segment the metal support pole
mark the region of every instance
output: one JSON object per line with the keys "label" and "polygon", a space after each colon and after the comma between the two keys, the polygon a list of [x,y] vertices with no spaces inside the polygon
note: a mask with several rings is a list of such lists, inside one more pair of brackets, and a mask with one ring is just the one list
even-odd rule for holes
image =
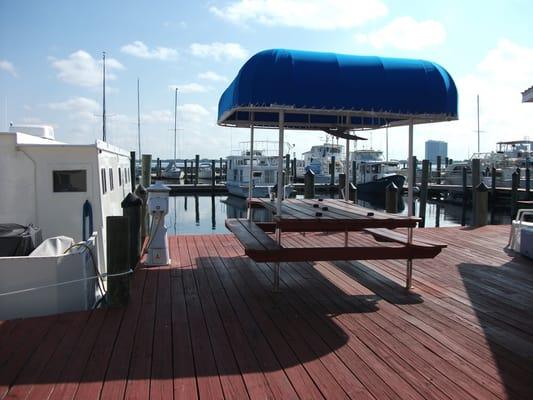
{"label": "metal support pole", "polygon": [[282,109],[279,114],[279,137],[278,160],[277,183],[277,191],[276,212],[278,216],[281,216],[281,203],[284,189],[283,184],[283,163],[284,141],[284,112]]}
{"label": "metal support pole", "polygon": [[251,222],[252,217],[251,206],[251,202],[253,195],[253,168],[254,136],[253,113],[252,115],[252,123],[250,127],[250,158],[249,173],[248,204],[247,213],[247,217]]}

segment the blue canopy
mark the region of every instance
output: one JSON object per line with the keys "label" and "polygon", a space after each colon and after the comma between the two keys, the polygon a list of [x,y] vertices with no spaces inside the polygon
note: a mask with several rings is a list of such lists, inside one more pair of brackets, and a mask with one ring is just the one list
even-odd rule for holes
{"label": "blue canopy", "polygon": [[283,111],[283,126],[287,128],[338,131],[379,128],[386,126],[406,125],[410,121],[417,123],[457,120],[457,91],[454,81],[445,69],[435,63],[419,60],[348,55],[278,49],[259,52],[245,63],[234,80],[220,97],[217,124],[227,126],[239,126],[280,127],[280,113]]}

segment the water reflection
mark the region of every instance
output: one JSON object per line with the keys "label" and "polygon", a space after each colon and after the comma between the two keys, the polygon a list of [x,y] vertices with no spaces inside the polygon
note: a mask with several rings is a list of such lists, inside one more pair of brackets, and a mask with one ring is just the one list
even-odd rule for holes
{"label": "water reflection", "polygon": [[[224,222],[226,218],[247,218],[246,199],[230,196],[195,196],[173,196],[170,200],[170,208],[166,220],[169,234],[192,234],[227,233]],[[461,225],[462,207],[458,205],[443,203],[428,202],[426,208],[426,227],[451,226]],[[359,198],[358,204],[372,209],[383,210],[384,204],[369,199]],[[253,214],[254,220],[265,222],[272,220],[269,212],[263,209],[254,209]],[[509,223],[510,219],[505,213],[498,209],[493,220],[496,224]],[[401,197],[400,214],[407,215],[407,198]],[[466,224],[470,223],[472,218],[470,209],[465,210]],[[415,201],[415,216],[419,211],[419,202]],[[189,207],[190,197],[194,203],[194,208]]]}

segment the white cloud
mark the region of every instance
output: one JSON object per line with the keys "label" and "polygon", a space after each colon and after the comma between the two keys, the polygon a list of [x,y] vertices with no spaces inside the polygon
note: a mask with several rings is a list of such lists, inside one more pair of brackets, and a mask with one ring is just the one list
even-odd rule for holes
{"label": "white cloud", "polygon": [[50,103],[47,105],[49,109],[56,111],[65,111],[70,119],[88,121],[95,121],[97,117],[97,113],[101,112],[101,105],[95,100],[83,97],[74,97],[62,102]]}
{"label": "white cloud", "polygon": [[[79,50],[69,55],[66,59],[60,59],[50,58],[52,66],[58,71],[57,77],[64,82],[74,85],[85,87],[96,87],[101,85],[102,81],[102,69],[101,67],[102,61],[94,59],[90,54],[83,50]],[[115,80],[116,76],[112,71],[125,69],[124,67],[118,60],[111,58],[106,58],[106,80]]]}
{"label": "white cloud", "polygon": [[249,22],[272,26],[283,26],[316,30],[328,30],[353,28],[387,14],[389,8],[380,0],[238,0],[225,7],[219,8],[215,6],[210,7],[210,11],[221,18],[237,24]]}
{"label": "white cloud", "polygon": [[3,70],[15,77],[19,76],[13,64],[10,62],[6,60],[0,60],[0,70]]}
{"label": "white cloud", "polygon": [[154,49],[150,49],[141,41],[135,41],[132,43],[128,44],[121,47],[121,52],[137,57],[146,59],[171,60],[175,59],[179,53],[175,49],[164,47],[159,47],[159,46]]}
{"label": "white cloud", "polygon": [[215,82],[227,82],[228,78],[224,76],[220,75],[213,71],[205,71],[207,72],[200,73],[198,74],[198,78]]}
{"label": "white cloud", "polygon": [[228,43],[214,42],[210,44],[206,44],[194,43],[190,45],[190,50],[193,55],[203,58],[213,58],[218,61],[225,60],[233,60],[231,59],[241,60],[247,57],[247,52],[239,43]]}
{"label": "white cloud", "polygon": [[173,90],[178,87],[178,93],[199,93],[206,92],[211,89],[210,88],[206,86],[196,83],[187,83],[189,84],[175,85],[170,85],[169,88]]}
{"label": "white cloud", "polygon": [[444,27],[440,22],[432,20],[418,21],[411,17],[398,17],[390,23],[382,28],[373,32],[366,34],[357,34],[355,37],[359,43],[367,43],[378,49],[386,47],[392,47],[403,50],[420,50],[424,48],[441,44],[446,40],[446,31]]}
{"label": "white cloud", "polygon": [[185,104],[178,106],[178,113],[182,116],[185,121],[196,122],[206,121],[210,115],[209,111],[201,105],[192,103],[193,104]]}

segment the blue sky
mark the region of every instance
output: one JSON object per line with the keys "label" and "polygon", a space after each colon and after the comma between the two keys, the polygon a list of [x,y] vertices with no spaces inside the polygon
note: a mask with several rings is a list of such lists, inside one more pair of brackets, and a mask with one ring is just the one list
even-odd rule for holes
{"label": "blue sky", "polygon": [[[141,84],[142,151],[169,158],[173,152],[173,87],[179,87],[178,109],[179,143],[178,155],[191,158],[196,153],[208,157],[224,156],[249,136],[246,130],[216,127],[216,110],[219,97],[245,61],[258,51],[269,48],[285,48],[425,59],[439,63],[451,73],[459,89],[460,121],[420,126],[415,128],[415,153],[422,158],[424,140],[448,140],[450,157],[461,160],[476,150],[476,93],[481,97],[482,152],[493,150],[497,141],[533,137],[533,104],[521,104],[520,92],[533,85],[533,30],[531,26],[533,2],[524,0],[490,1],[457,1],[315,0],[145,1],[24,1],[0,0],[0,129],[5,130],[10,120],[16,123],[44,123],[54,125],[57,139],[72,142],[92,142],[101,136],[101,54],[105,49],[108,59],[108,89],[107,104],[109,141],[128,150],[137,148],[136,120],[137,116],[136,81],[139,76]],[[290,132],[285,136],[299,155],[325,138],[324,133]],[[405,158],[407,146],[406,128],[395,128],[390,131],[390,157]],[[384,150],[384,133],[376,130],[365,145]],[[276,133],[265,131],[258,134],[259,139],[276,139]]]}

